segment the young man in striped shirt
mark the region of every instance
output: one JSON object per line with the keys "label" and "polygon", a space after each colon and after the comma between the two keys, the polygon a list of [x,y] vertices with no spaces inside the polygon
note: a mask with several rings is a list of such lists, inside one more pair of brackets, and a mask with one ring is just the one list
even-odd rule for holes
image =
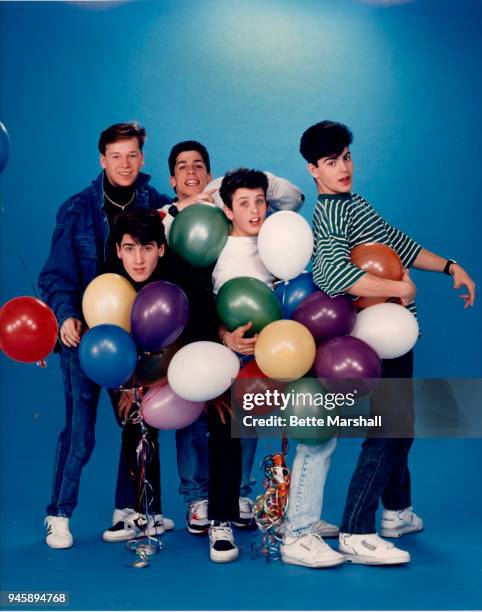
{"label": "young man in striped shirt", "polygon": [[[443,272],[453,277],[455,290],[464,286],[468,292],[462,295],[465,307],[473,306],[475,295],[475,284],[460,265],[426,250],[405,234],[385,221],[364,198],[351,192],[353,171],[353,163],[349,148],[353,136],[345,125],[330,121],[324,121],[312,126],[304,132],[300,144],[300,153],[308,163],[308,171],[314,178],[319,195],[313,218],[313,227],[315,242],[313,257],[313,278],[317,285],[331,297],[345,293],[362,297],[398,297],[402,304],[414,312],[416,289],[407,271],[410,267],[437,272]],[[380,498],[384,505],[381,534],[387,537],[395,537],[423,530],[422,520],[412,511],[408,457],[413,438],[382,438],[368,437],[363,443],[357,464],[350,483],[339,538],[339,550],[349,562],[374,565],[409,563],[410,555],[377,535],[375,525],[375,515]],[[350,261],[351,248],[366,242],[376,242],[386,244],[397,252],[405,269],[402,279],[398,281],[379,278],[356,267]],[[397,359],[383,360],[383,378],[411,379],[413,375],[413,354],[411,350]],[[384,394],[384,401],[413,417],[413,393],[410,385],[403,385],[404,393],[392,392],[389,398]],[[370,400],[376,401],[376,392]]]}

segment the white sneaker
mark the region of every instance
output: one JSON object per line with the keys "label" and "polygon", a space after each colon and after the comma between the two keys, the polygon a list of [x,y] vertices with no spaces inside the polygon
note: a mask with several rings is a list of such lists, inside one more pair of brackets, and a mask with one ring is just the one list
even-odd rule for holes
{"label": "white sneaker", "polygon": [[120,521],[124,521],[127,517],[135,512],[135,510],[131,508],[125,508],[121,509],[115,508],[112,519],[112,525],[114,525]]}
{"label": "white sneaker", "polygon": [[203,535],[207,533],[209,528],[210,523],[208,519],[208,499],[204,499],[191,502],[189,505],[186,520],[186,528],[190,534]]}
{"label": "white sneaker", "polygon": [[69,518],[60,516],[46,516],[44,523],[47,527],[47,531],[46,542],[49,547],[59,549],[66,549],[73,546],[73,538],[69,528]]}
{"label": "white sneaker", "polygon": [[419,532],[423,530],[423,520],[415,514],[411,506],[402,510],[383,510],[381,525],[381,535],[385,537],[396,538],[406,534]]}
{"label": "white sneaker", "polygon": [[293,537],[285,536],[283,542],[280,547],[281,556],[284,563],[299,565],[314,568],[331,567],[344,563],[344,556],[331,548],[326,544],[318,533],[309,532],[297,537]]}
{"label": "white sneaker", "polygon": [[239,520],[231,522],[238,528],[251,529],[256,528],[256,524],[254,520],[253,507],[253,500],[247,497],[239,497]]}
{"label": "white sneaker", "polygon": [[323,538],[333,538],[338,537],[340,530],[337,526],[328,522],[324,520],[320,519],[320,520],[316,522],[313,526],[313,531],[319,535]]}
{"label": "white sneaker", "polygon": [[367,534],[355,534],[339,533],[339,550],[344,556],[346,561],[351,563],[371,565],[387,565],[408,563],[410,560],[410,556],[408,552],[398,549],[391,543],[383,539],[377,533]]}
{"label": "white sneaker", "polygon": [[153,517],[150,517],[148,522],[146,516],[131,510],[129,514],[124,514],[124,519],[120,520],[114,524],[108,529],[103,532],[102,539],[106,542],[116,542],[127,541],[141,535],[157,536],[161,535],[167,530],[172,530],[175,526],[171,519],[164,519],[163,514],[157,514]]}
{"label": "white sneaker", "polygon": [[209,528],[210,552],[210,558],[213,562],[224,563],[231,562],[237,559],[239,555],[239,550],[234,541],[233,533],[229,522],[223,522],[211,521],[211,525]]}

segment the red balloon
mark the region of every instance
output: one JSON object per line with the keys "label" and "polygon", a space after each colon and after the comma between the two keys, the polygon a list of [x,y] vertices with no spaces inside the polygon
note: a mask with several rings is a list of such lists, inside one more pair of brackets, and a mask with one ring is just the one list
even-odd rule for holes
{"label": "red balloon", "polygon": [[[365,243],[357,246],[352,249],[350,256],[351,262],[358,267],[365,271],[382,278],[399,281],[403,275],[403,265],[397,253],[392,249],[386,245],[379,243]],[[385,297],[361,297],[356,300],[354,304],[357,310],[360,310],[373,305],[386,302],[391,296]]]}
{"label": "red balloon", "polygon": [[243,411],[243,401],[245,394],[250,394],[253,396],[257,394],[265,394],[268,390],[272,393],[276,390],[282,393],[285,383],[268,378],[260,369],[254,359],[241,368],[237,377],[232,386],[232,395],[234,402],[239,410],[244,414],[263,415],[271,412],[277,408],[273,402],[258,406],[248,412]]}
{"label": "red balloon", "polygon": [[16,361],[26,363],[33,363],[43,360],[53,349],[57,341],[58,327],[55,315],[47,305],[38,299],[27,296],[21,296],[13,299],[4,304],[0,311],[0,347],[7,356]]}

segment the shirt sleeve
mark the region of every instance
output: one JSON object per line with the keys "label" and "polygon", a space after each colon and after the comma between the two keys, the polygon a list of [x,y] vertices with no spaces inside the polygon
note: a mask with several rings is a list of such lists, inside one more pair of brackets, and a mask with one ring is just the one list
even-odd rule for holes
{"label": "shirt sleeve", "polygon": [[323,207],[318,206],[314,213],[313,223],[315,242],[313,261],[313,280],[317,286],[331,297],[342,295],[359,279],[366,273],[351,262],[348,235],[348,223],[346,213],[343,209],[344,202],[329,201]]}
{"label": "shirt sleeve", "polygon": [[389,246],[397,253],[401,260],[404,268],[409,268],[413,263],[422,248],[423,247],[410,237],[400,230],[390,225],[389,223],[385,222],[387,232],[389,239]]}
{"label": "shirt sleeve", "polygon": [[269,172],[264,172],[268,178],[268,184],[267,199],[269,207],[272,211],[278,211],[282,210],[293,211],[298,211],[304,203],[305,197],[301,190],[295,185],[285,178],[277,176]]}

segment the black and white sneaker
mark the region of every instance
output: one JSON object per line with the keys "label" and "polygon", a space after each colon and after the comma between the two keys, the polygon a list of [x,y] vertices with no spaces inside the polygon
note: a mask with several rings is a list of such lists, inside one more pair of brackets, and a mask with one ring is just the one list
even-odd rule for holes
{"label": "black and white sneaker", "polygon": [[210,552],[210,558],[213,562],[220,563],[226,563],[234,561],[239,557],[239,550],[234,541],[233,533],[229,522],[225,522],[211,521],[211,525],[209,528]]}
{"label": "black and white sneaker", "polygon": [[239,497],[239,520],[233,521],[232,522],[236,527],[248,530],[256,528],[256,524],[254,520],[253,507],[253,500],[247,497]]}
{"label": "black and white sneaker", "polygon": [[189,505],[186,517],[186,528],[189,533],[196,535],[207,535],[210,524],[208,517],[208,500],[204,499],[191,502]]}
{"label": "black and white sneaker", "polygon": [[162,514],[156,514],[147,521],[146,516],[131,510],[132,512],[114,524],[104,532],[102,537],[105,542],[118,542],[127,541],[141,535],[158,536],[163,534],[166,530],[175,528],[172,519],[164,519]]}

